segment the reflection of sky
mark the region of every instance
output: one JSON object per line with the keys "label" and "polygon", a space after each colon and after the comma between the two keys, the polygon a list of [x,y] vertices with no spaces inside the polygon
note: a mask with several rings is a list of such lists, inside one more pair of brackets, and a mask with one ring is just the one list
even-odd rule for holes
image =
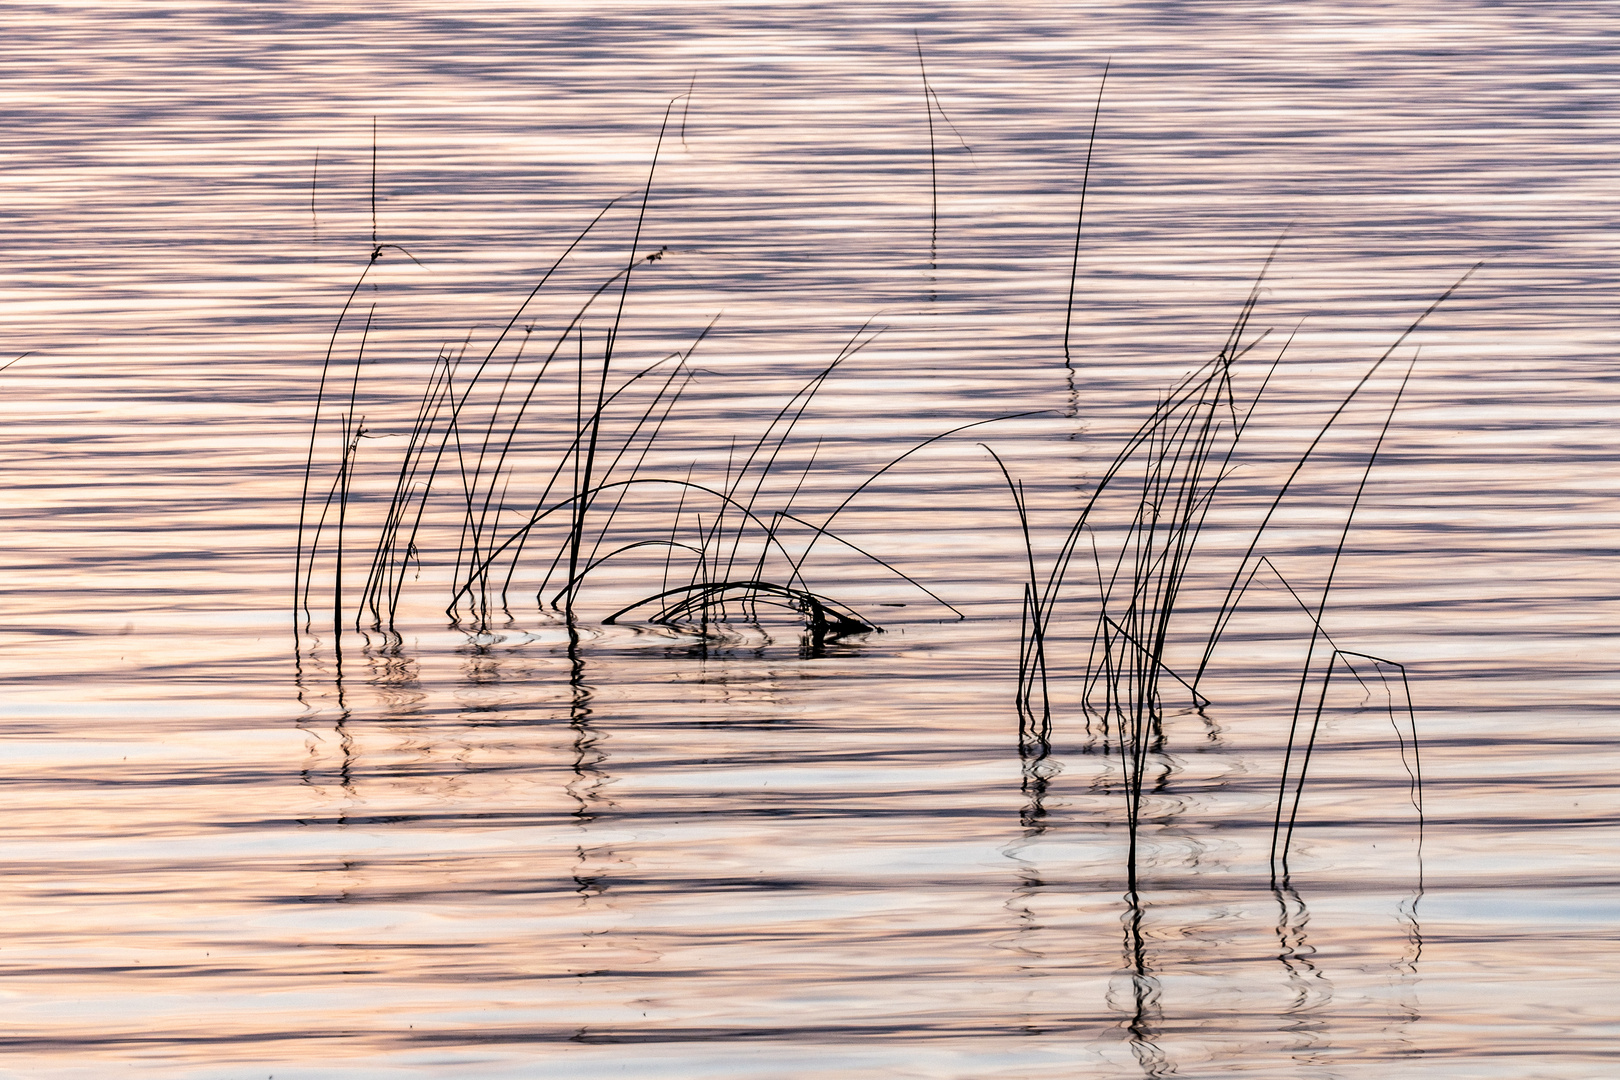
{"label": "reflection of sky", "polygon": [[[888,5],[623,7],[388,4],[382,15],[299,2],[272,7],[9,6],[0,20],[5,199],[0,202],[0,356],[34,351],[6,373],[3,668],[10,932],[0,951],[19,1077],[86,1075],[105,1055],[134,1076],[209,1077],[270,1062],[265,1075],[803,1075],[1141,1075],[1122,1030],[1119,790],[1060,689],[1044,832],[1024,836],[1010,696],[1020,568],[1006,492],[976,441],[991,442],[1025,482],[1048,551],[1081,484],[1165,383],[1214,350],[1272,240],[1291,227],[1255,320],[1280,340],[1303,318],[1257,442],[1231,488],[1243,507],[1319,420],[1317,409],[1469,265],[1487,266],[1413,341],[1422,357],[1362,506],[1330,609],[1335,635],[1412,666],[1427,777],[1420,960],[1403,976],[1418,852],[1404,773],[1384,716],[1349,696],[1329,714],[1296,839],[1301,917],[1281,929],[1329,989],[1294,1002],[1263,864],[1299,616],[1285,592],[1262,582],[1209,683],[1219,738],[1190,714],[1170,719],[1171,789],[1148,800],[1142,925],[1166,1060],[1289,1077],[1318,1053],[1349,1077],[1386,1044],[1426,1049],[1425,1068],[1507,1076],[1530,1051],[1545,1076],[1588,1076],[1605,1031],[1582,1003],[1613,999],[1604,897],[1614,814],[1610,717],[1613,540],[1609,83],[1588,42],[1615,27],[1607,7],[1297,9]],[[378,237],[412,252],[378,263],[366,423],[390,436],[441,343],[488,339],[536,274],[601,204],[642,184],[665,103],[693,86],[689,112],[666,136],[642,247],[671,250],[632,290],[625,354],[639,363],[685,347],[720,312],[658,466],[724,473],[728,452],[869,318],[885,328],[821,392],[788,457],[822,441],[804,505],[821,505],[910,440],[1005,411],[1049,411],[935,445],[852,509],[843,527],[973,615],[954,625],[913,588],[830,542],[817,548],[819,584],[890,630],[803,660],[791,627],[749,628],[702,656],[676,634],[592,627],[582,651],[590,714],[580,719],[558,628],[527,620],[476,656],[436,619],[445,566],[426,565],[402,647],[350,647],[341,710],[329,642],[305,656],[302,710],[288,657],[289,550],[314,380],[341,299],[370,248],[369,130],[379,120]],[[1059,353],[1078,163],[1103,60],[1112,60],[1077,283],[1073,382]],[[635,219],[614,215],[531,312],[544,329],[619,263]],[[1338,502],[1307,497],[1284,509],[1276,549],[1308,580],[1342,522]],[[1354,481],[1390,388],[1381,385],[1300,486],[1333,497]],[[972,153],[940,129],[938,265],[929,268],[930,187],[914,28],[941,105]],[[654,572],[633,562],[586,599],[597,613]],[[532,437],[542,443],[572,396],[545,390]],[[1226,553],[1242,514],[1211,522],[1210,557]],[[391,443],[366,446],[364,482],[383,482]]]}

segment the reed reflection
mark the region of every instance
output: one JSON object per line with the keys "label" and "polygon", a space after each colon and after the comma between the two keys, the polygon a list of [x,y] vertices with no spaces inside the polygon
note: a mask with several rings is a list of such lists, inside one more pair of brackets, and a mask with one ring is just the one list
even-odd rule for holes
{"label": "reed reflection", "polygon": [[[344,669],[344,656],[338,634],[330,640],[330,653],[323,655],[321,637],[299,633],[296,638],[294,682],[296,697],[307,713],[297,724],[308,733],[308,759],[300,772],[301,784],[319,790],[333,782],[348,795],[354,794],[356,749],[351,723],[353,716]],[[331,739],[321,736],[316,729],[317,722],[324,722],[330,712]],[[327,765],[323,759],[335,750],[336,764]],[[340,823],[345,810],[339,809]]]}
{"label": "reed reflection", "polygon": [[[572,813],[576,823],[582,827],[591,824],[602,810],[614,804],[606,793],[611,780],[604,766],[609,756],[601,744],[607,736],[593,726],[592,688],[586,678],[586,661],[581,646],[582,637],[578,625],[571,619],[567,619],[567,648],[569,701],[568,725],[572,735],[570,768],[573,776],[564,789],[576,805]],[[582,849],[580,859],[586,858]]]}
{"label": "reed reflection", "polygon": [[1110,989],[1110,1005],[1115,1011],[1127,1014],[1123,1026],[1132,1053],[1144,1076],[1154,1079],[1176,1073],[1175,1064],[1158,1041],[1164,1020],[1161,983],[1156,973],[1149,948],[1146,927],[1147,908],[1138,892],[1133,887],[1125,894],[1125,909],[1120,919],[1124,930],[1123,955],[1127,992],[1121,1001],[1117,995],[1117,984]]}

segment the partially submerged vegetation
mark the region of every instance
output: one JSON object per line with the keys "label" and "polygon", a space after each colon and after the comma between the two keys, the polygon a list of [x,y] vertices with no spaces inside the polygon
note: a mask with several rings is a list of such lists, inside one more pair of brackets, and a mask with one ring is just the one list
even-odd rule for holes
{"label": "partially submerged vegetation", "polygon": [[[577,653],[581,624],[652,623],[703,638],[777,610],[798,619],[810,655],[829,642],[881,631],[859,601],[812,580],[811,556],[820,543],[834,544],[909,583],[958,620],[966,615],[900,566],[837,531],[838,518],[877,481],[925,446],[994,421],[973,420],[920,440],[846,488],[829,510],[807,511],[800,497],[816,470],[819,444],[795,445],[795,432],[825,383],[876,336],[866,325],[750,433],[716,432],[710,461],[724,448],[724,470],[670,467],[664,435],[695,375],[692,360],[708,331],[674,354],[628,362],[622,336],[627,300],[637,276],[666,255],[640,243],[658,162],[655,151],[622,264],[574,300],[569,314],[538,336],[530,306],[615,206],[602,206],[533,285],[486,349],[450,348],[436,356],[388,468],[388,492],[361,492],[359,463],[366,428],[362,372],[375,314],[354,302],[376,263],[393,247],[376,241],[346,301],[324,357],[304,472],[294,580],[299,631],[395,633],[407,584],[437,559],[449,624],[479,635],[511,622],[515,605],[529,605],[566,628]],[[1117,773],[1126,827],[1125,885],[1133,906],[1140,885],[1138,847],[1146,797],[1166,778],[1166,701],[1181,698],[1197,713],[1212,703],[1200,689],[1249,590],[1258,581],[1283,588],[1304,616],[1303,650],[1279,775],[1269,850],[1272,886],[1288,890],[1290,849],[1331,686],[1347,677],[1382,699],[1411,779],[1413,807],[1422,813],[1416,724],[1403,665],[1335,642],[1323,621],[1351,527],[1412,368],[1408,367],[1366,458],[1325,576],[1307,583],[1285,574],[1261,544],[1286,498],[1329,432],[1455,284],[1369,364],[1349,392],[1322,404],[1326,419],[1280,476],[1239,558],[1206,561],[1200,535],[1223,504],[1234,468],[1290,343],[1260,355],[1268,334],[1252,329],[1263,269],[1220,348],[1164,393],[1072,507],[1032,507],[1024,485],[992,447],[986,447],[1009,492],[1025,571],[1014,699],[1030,829],[1039,829],[1063,701],[1056,684],[1070,686],[1069,708]],[[643,571],[660,562],[659,587],[586,615],[586,591],[632,560]],[[1071,514],[1055,550],[1042,551],[1031,517],[1038,511]],[[427,550],[424,523],[454,514],[456,541],[445,550]],[[1089,612],[1088,639],[1055,633],[1060,607]],[[1211,573],[1228,575],[1214,606],[1185,603],[1193,582],[1208,595]],[[1062,345],[1068,359],[1083,200]],[[1201,642],[1180,668],[1173,645]]]}
{"label": "partially submerged vegetation", "polygon": [[[516,332],[531,303],[614,205],[604,206],[542,275],[482,356],[467,357],[465,349],[441,352],[422,391],[380,523],[354,528],[356,465],[365,429],[360,407],[361,373],[375,309],[366,313],[351,361],[338,359],[339,334],[359,318],[353,300],[387,246],[376,242],[333,330],[322,368],[300,502],[295,602],[304,631],[316,625],[315,611],[330,608],[330,631],[394,630],[405,582],[423,564],[422,532],[429,501],[447,490],[461,520],[446,614],[453,624],[481,632],[511,613],[513,587],[521,564],[544,566],[533,596],[539,607],[574,626],[581,592],[592,578],[632,552],[664,551],[663,588],[606,616],[607,624],[638,611],[651,622],[707,628],[756,615],[760,606],[793,610],[817,640],[878,629],[855,610],[810,588],[804,567],[811,551],[823,537],[850,546],[831,529],[834,519],[886,466],[850,492],[844,502],[819,522],[800,517],[793,502],[815,457],[780,491],[772,491],[784,448],[816,393],[837,367],[872,339],[865,330],[782,405],[738,456],[734,432],[724,477],[716,483],[648,472],[648,458],[693,376],[689,363],[704,334],[683,351],[624,372],[618,343],[634,271],[665,254],[638,250],[653,179],[650,172],[623,267],[589,291],[542,351],[530,348],[534,325]],[[524,432],[556,418],[535,416],[537,401],[560,379],[573,388],[571,426],[560,446],[540,453],[537,485],[518,472],[536,466],[534,448],[524,446]],[[323,433],[336,437],[340,455],[334,464],[316,460]],[[649,505],[669,515],[664,527],[647,528],[640,513]],[[610,307],[606,328],[588,334],[586,321]],[[348,601],[358,562],[365,567],[357,604]],[[784,532],[808,533],[800,551],[789,549]],[[311,600],[318,573],[327,580],[328,597]],[[363,532],[369,542],[356,556],[354,535]],[[860,552],[899,575],[889,562]]]}
{"label": "partially submerged vegetation", "polygon": [[1354,517],[1411,372],[1409,365],[1366,460],[1324,578],[1318,583],[1291,582],[1261,549],[1261,542],[1295,482],[1338,420],[1413,332],[1466,279],[1466,275],[1430,305],[1364,372],[1349,392],[1329,405],[1327,418],[1272,491],[1213,613],[1191,612],[1205,621],[1197,667],[1182,675],[1170,663],[1169,646],[1187,635],[1188,615],[1181,602],[1197,563],[1199,536],[1235,467],[1237,451],[1289,346],[1279,348],[1247,397],[1238,391],[1233,368],[1259,346],[1265,335],[1248,333],[1261,286],[1257,280],[1220,351],[1168,391],[1097,478],[1043,574],[1030,538],[1029,511],[1022,487],[1002,466],[1024,537],[1029,577],[1023,588],[1023,619],[1016,699],[1027,789],[1037,791],[1042,764],[1051,752],[1053,724],[1051,628],[1059,604],[1084,580],[1091,595],[1093,625],[1079,678],[1081,712],[1120,763],[1129,837],[1128,888],[1136,888],[1138,823],[1149,778],[1161,774],[1166,696],[1182,694],[1196,711],[1210,704],[1199,688],[1246,592],[1263,571],[1295,600],[1310,628],[1292,707],[1270,847],[1273,882],[1287,881],[1289,849],[1307,773],[1335,672],[1343,672],[1371,690],[1370,678],[1379,680],[1414,787],[1414,802],[1421,814],[1415,720],[1402,664],[1338,646],[1322,623]]}

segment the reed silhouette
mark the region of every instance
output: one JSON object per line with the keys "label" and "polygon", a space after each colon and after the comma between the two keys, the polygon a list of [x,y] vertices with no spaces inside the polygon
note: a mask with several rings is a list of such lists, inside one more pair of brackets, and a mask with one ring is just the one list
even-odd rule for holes
{"label": "reed silhouette", "polygon": [[[445,613],[452,624],[478,633],[513,617],[514,590],[528,568],[537,608],[570,624],[579,619],[582,590],[629,559],[663,551],[663,587],[599,618],[606,625],[632,618],[705,632],[733,621],[757,619],[762,608],[792,611],[815,643],[879,630],[875,622],[810,584],[807,562],[825,540],[898,577],[960,619],[962,612],[891,561],[835,531],[835,522],[872,484],[925,446],[992,420],[974,420],[917,442],[843,492],[829,512],[812,512],[796,501],[814,473],[819,445],[789,444],[824,382],[882,332],[867,322],[747,439],[730,432],[726,468],[719,478],[653,467],[668,457],[661,437],[697,374],[691,362],[716,320],[680,351],[627,368],[622,343],[632,282],[671,255],[667,247],[643,247],[660,155],[680,97],[666,108],[645,180],[635,198],[628,248],[618,269],[572,300],[570,314],[535,344],[534,303],[544,289],[556,289],[566,264],[602,231],[625,198],[610,200],[576,231],[514,308],[489,345],[473,353],[470,340],[440,350],[382,469],[389,478],[387,494],[361,489],[362,449],[377,433],[366,420],[366,348],[378,313],[355,302],[380,259],[401,247],[384,241],[375,215],[377,147],[372,154],[372,233],[369,253],[345,299],[327,343],[315,394],[297,526],[294,605],[300,633],[312,631],[317,610],[339,644],[344,632],[393,630],[407,584],[435,564],[451,577]],[[457,541],[437,553],[426,549],[429,525],[448,514],[456,519]],[[536,447],[533,432],[561,427],[560,446]],[[323,460],[318,448],[336,442],[335,454]],[[571,396],[571,417],[556,407]],[[349,354],[344,333],[358,336]]]}
{"label": "reed silhouette", "polygon": [[[842,638],[880,632],[877,622],[811,579],[811,557],[824,540],[900,579],[959,620],[966,614],[898,564],[834,528],[853,503],[920,450],[973,429],[1031,413],[971,420],[914,442],[827,501],[817,463],[821,444],[795,435],[825,384],[882,333],[868,322],[751,431],[712,432],[708,456],[725,449],[724,470],[675,461],[667,434],[699,372],[692,361],[716,327],[714,318],[679,351],[629,362],[627,314],[634,284],[676,255],[646,242],[660,155],[677,114],[683,140],[691,88],[666,107],[645,179],[633,197],[607,200],[571,235],[483,348],[466,341],[440,349],[388,451],[370,448],[377,422],[367,420],[367,348],[380,315],[357,299],[381,259],[408,250],[384,240],[376,212],[377,139],[372,146],[370,245],[326,343],[311,419],[297,529],[293,602],[298,633],[326,632],[340,671],[344,633],[396,633],[406,590],[429,568],[450,625],[480,635],[513,618],[518,589],[531,590],[536,611],[565,625],[576,675],[587,640],[581,624],[653,623],[706,638],[781,611],[802,625],[807,656]],[[1262,542],[1324,439],[1413,333],[1474,271],[1443,292],[1360,375],[1351,390],[1321,404],[1324,419],[1260,503],[1265,507],[1236,560],[1201,545],[1294,337],[1255,360],[1272,333],[1252,326],[1276,247],[1272,247],[1216,353],[1163,391],[1072,508],[1055,550],[1042,556],[1029,493],[999,452],[985,446],[1010,496],[1023,579],[1014,700],[1026,829],[1044,829],[1064,692],[1078,703],[1075,718],[1115,768],[1123,797],[1125,894],[1138,931],[1143,907],[1142,837],[1148,799],[1169,781],[1166,712],[1178,697],[1194,712],[1213,705],[1201,687],[1245,598],[1258,579],[1282,586],[1309,626],[1279,771],[1268,855],[1273,889],[1290,889],[1290,853],[1332,689],[1348,679],[1384,697],[1422,826],[1421,765],[1407,670],[1396,661],[1339,645],[1327,628],[1329,602],[1350,532],[1413,369],[1408,365],[1364,463],[1324,576],[1313,582],[1281,567]],[[1087,189],[1108,71],[1104,68],[1087,144],[1063,322],[1062,358],[1072,380],[1074,301]],[[628,210],[627,237],[614,270],[581,290],[568,264]],[[632,561],[641,575],[652,561],[660,586],[601,606],[587,605],[589,591]],[[919,35],[916,46],[930,128],[931,266],[938,240],[938,160],[933,117],[950,124],[930,83]],[[1130,946],[1146,1049],[1156,993],[1139,933]],[[1089,630],[1078,639],[1054,632],[1060,604],[1088,610]],[[543,330],[535,301],[567,279],[563,316]],[[821,492],[821,510],[805,508],[808,487]],[[1188,603],[1191,592],[1217,601]]]}

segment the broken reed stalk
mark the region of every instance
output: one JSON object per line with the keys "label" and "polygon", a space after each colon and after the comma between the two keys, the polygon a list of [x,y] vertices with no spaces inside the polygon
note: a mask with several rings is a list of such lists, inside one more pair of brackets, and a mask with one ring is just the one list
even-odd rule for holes
{"label": "broken reed stalk", "polygon": [[[1365,466],[1345,518],[1311,623],[1312,630],[1295,698],[1281,773],[1276,815],[1274,819],[1269,860],[1273,884],[1288,879],[1288,854],[1312,751],[1314,747],[1335,663],[1353,655],[1385,666],[1394,663],[1358,653],[1352,653],[1334,646],[1326,668],[1320,677],[1321,687],[1306,746],[1300,760],[1286,830],[1282,831],[1283,806],[1286,799],[1290,768],[1296,747],[1302,710],[1318,641],[1324,634],[1322,623],[1336,574],[1346,546],[1355,514],[1416,363],[1415,355],[1400,382]],[[1407,711],[1412,722],[1414,749],[1416,745],[1415,717],[1412,712],[1408,688]],[[1406,670],[1396,663],[1401,672],[1402,684],[1406,685]]]}

